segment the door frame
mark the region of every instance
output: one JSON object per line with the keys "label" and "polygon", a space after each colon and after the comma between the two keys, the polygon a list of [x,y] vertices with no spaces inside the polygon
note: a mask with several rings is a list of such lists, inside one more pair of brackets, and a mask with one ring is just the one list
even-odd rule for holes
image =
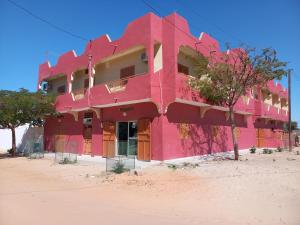
{"label": "door frame", "polygon": [[[127,122],[128,126],[127,127],[128,132],[127,139],[128,141],[129,139],[128,140],[129,136],[129,123],[131,122],[135,122],[137,127],[138,125],[138,120],[130,120],[126,121],[122,120],[118,120],[117,122],[116,120],[116,135],[115,140],[116,138],[115,143],[115,156],[121,156],[123,155],[119,155],[118,152],[118,140],[119,132],[118,123],[121,122]],[[128,151],[128,147],[129,141],[127,144],[127,153]],[[136,155],[135,155],[136,157],[138,156]]]}

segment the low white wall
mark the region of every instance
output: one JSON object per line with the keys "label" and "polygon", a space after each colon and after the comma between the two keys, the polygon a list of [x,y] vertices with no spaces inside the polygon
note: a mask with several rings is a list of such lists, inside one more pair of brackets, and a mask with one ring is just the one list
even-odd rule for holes
{"label": "low white wall", "polygon": [[[11,148],[12,144],[12,139],[11,130],[9,129],[0,129],[0,151],[6,151]],[[25,126],[21,126],[17,128],[16,129],[16,145],[18,146],[21,142],[23,136],[27,130],[29,126],[30,125],[23,125]]]}

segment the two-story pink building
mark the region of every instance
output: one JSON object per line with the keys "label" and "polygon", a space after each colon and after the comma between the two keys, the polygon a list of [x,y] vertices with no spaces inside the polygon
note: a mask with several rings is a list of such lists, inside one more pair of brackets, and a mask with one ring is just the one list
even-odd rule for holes
{"label": "two-story pink building", "polygon": [[[61,55],[55,66],[50,66],[49,62],[40,65],[38,82],[39,88],[46,88],[48,92],[58,93],[56,108],[62,116],[46,118],[44,137],[45,150],[52,151],[74,151],[80,154],[87,154],[108,157],[118,155],[136,155],[139,160],[162,160],[233,150],[227,108],[208,104],[199,94],[191,90],[187,84],[188,77],[193,75],[193,61],[198,51],[207,56],[212,52],[217,53],[221,51],[217,41],[205,33],[201,33],[199,39],[191,34],[186,20],[177,14],[172,14],[162,18],[150,13],[128,24],[122,37],[113,41],[105,34],[87,44],[84,54],[77,56],[74,50]],[[235,117],[237,124],[236,132],[240,149],[248,148],[254,145],[260,147],[275,147],[283,145],[283,123],[287,121],[287,92],[281,85],[270,82],[267,90],[253,89],[249,95],[242,97],[235,108]]]}

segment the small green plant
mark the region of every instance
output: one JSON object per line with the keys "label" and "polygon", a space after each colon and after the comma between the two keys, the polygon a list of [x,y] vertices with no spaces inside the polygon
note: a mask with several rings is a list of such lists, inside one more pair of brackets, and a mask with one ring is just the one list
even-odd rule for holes
{"label": "small green plant", "polygon": [[170,164],[169,163],[168,168],[175,170],[177,169],[177,166],[174,164]]}
{"label": "small green plant", "polygon": [[277,148],[277,152],[282,152],[283,151],[283,147],[282,149],[279,145]]}
{"label": "small green plant", "polygon": [[271,149],[264,148],[263,150],[263,154],[272,154],[273,152],[273,150]]}
{"label": "small green plant", "polygon": [[12,149],[13,148],[7,150],[8,155],[9,154],[12,155],[13,151]]}
{"label": "small green plant", "polygon": [[253,146],[249,149],[250,151],[250,153],[254,154],[256,152],[256,148],[257,147]]}
{"label": "small green plant", "polygon": [[115,174],[120,174],[125,172],[129,170],[127,169],[126,169],[123,163],[119,161],[118,161],[114,167],[113,166],[112,172],[117,173]]}
{"label": "small green plant", "polygon": [[72,161],[70,160],[66,157],[61,161],[60,160],[59,164],[73,164],[77,163],[77,160]]}

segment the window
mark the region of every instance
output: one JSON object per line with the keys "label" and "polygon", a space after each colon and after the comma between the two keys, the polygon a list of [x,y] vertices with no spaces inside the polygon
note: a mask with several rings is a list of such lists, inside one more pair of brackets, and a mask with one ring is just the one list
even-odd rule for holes
{"label": "window", "polygon": [[88,112],[84,114],[83,125],[83,135],[84,139],[92,139],[92,124],[93,114],[92,112]]}
{"label": "window", "polygon": [[90,88],[89,87],[89,79],[88,78],[84,80],[84,89]]}
{"label": "window", "polygon": [[134,65],[132,66],[126,67],[121,69],[120,72],[120,79],[123,79],[127,77],[135,75],[135,67]]}
{"label": "window", "polygon": [[66,91],[66,86],[64,85],[60,86],[57,88],[57,93],[60,94],[64,94]]}
{"label": "window", "polygon": [[178,72],[181,73],[188,75],[189,75],[189,68],[188,67],[178,63]]}

